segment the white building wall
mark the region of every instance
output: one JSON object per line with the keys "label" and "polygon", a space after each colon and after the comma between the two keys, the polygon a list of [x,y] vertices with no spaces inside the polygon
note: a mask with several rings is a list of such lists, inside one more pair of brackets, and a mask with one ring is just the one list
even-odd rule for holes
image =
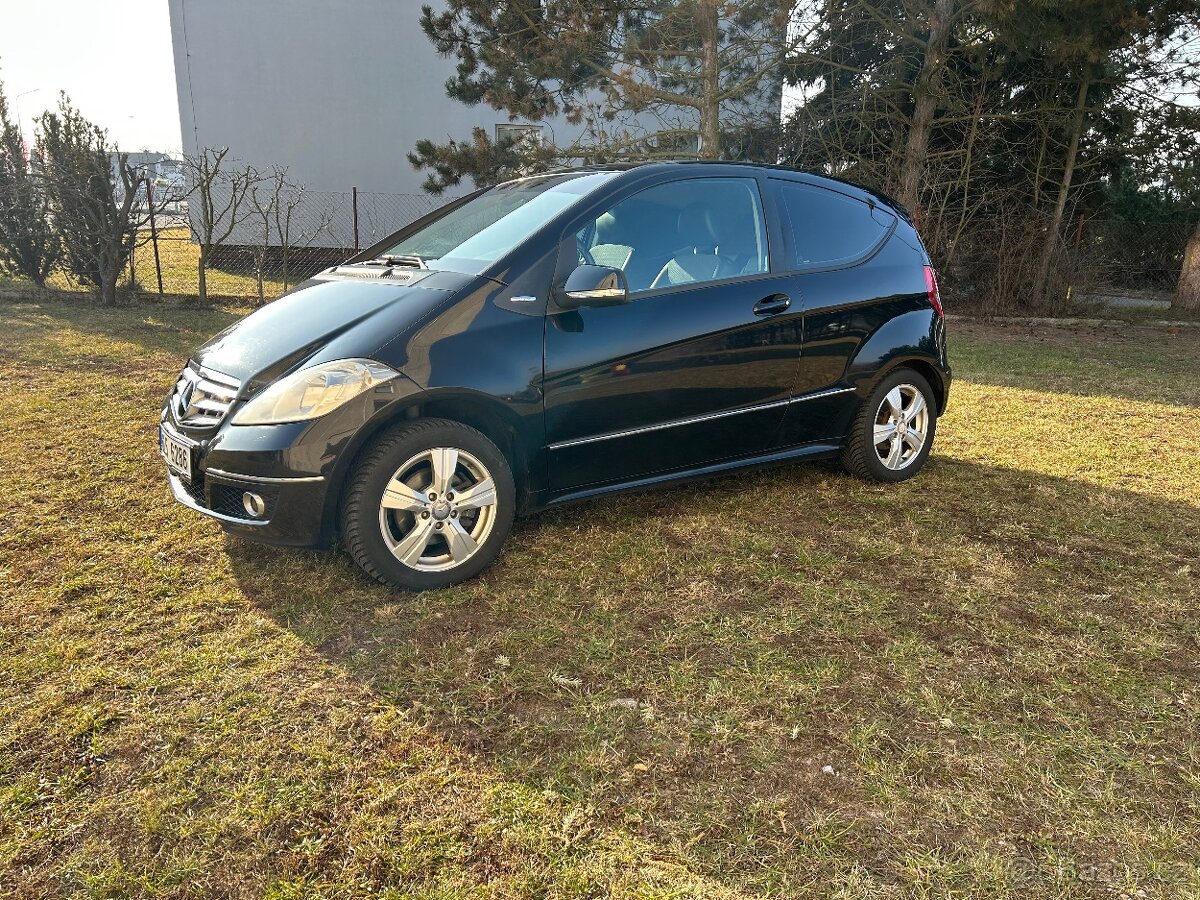
{"label": "white building wall", "polygon": [[[337,238],[323,237],[316,243],[329,246],[344,242],[349,227],[348,192],[355,186],[361,192],[415,195],[410,198],[361,198],[360,229],[368,231],[365,207],[385,211],[370,214],[376,219],[410,218],[445,201],[424,196],[420,186],[426,174],[414,170],[406,157],[419,139],[469,138],[472,126],[482,126],[494,137],[494,126],[509,120],[487,106],[469,107],[447,98],[444,85],[455,69],[452,60],[439,57],[418,24],[423,0],[169,0],[183,143],[188,155],[207,147],[228,147],[239,160],[261,167],[286,165],[291,179],[314,192],[347,192],[347,198],[323,198],[337,206]],[[562,120],[543,123],[546,139],[568,144],[579,132]],[[393,230],[404,221],[372,221],[370,230]],[[368,245],[372,234],[362,234],[361,244]]]}
{"label": "white building wall", "polygon": [[[406,157],[419,139],[469,139],[472,127],[481,126],[494,138],[495,125],[508,123],[507,115],[484,105],[470,107],[446,97],[445,82],[454,72],[455,62],[438,55],[418,24],[423,0],[168,0],[184,150],[191,155],[204,148],[229,147],[231,157],[258,167],[287,166],[290,179],[310,191],[297,219],[310,223],[333,219],[318,235],[303,235],[300,243],[345,248],[354,244],[349,191],[359,189],[360,246],[367,246],[445,201],[420,190],[426,173],[415,171]],[[661,127],[696,127],[694,112],[680,108],[668,122],[647,114],[622,116],[615,129],[645,133]],[[571,144],[583,130],[561,118],[541,123],[544,139],[562,146]],[[778,83],[764,84],[761,103],[778,114]],[[255,244],[259,236],[241,228],[229,243]]]}

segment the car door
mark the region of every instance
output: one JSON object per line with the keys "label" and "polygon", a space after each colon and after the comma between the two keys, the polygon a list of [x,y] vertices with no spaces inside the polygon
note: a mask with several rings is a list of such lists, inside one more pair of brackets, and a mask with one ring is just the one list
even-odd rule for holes
{"label": "car door", "polygon": [[802,303],[804,337],[796,386],[797,402],[789,405],[781,433],[782,444],[791,445],[842,437],[858,404],[857,396],[844,380],[849,363],[864,340],[904,307],[905,299],[896,297],[897,273],[912,268],[912,248],[888,248],[889,240],[896,227],[896,217],[878,205],[828,187],[784,177],[767,178],[779,216],[783,235],[779,268],[790,272],[783,289]]}
{"label": "car door", "polygon": [[622,268],[629,287],[629,303],[548,313],[545,335],[545,414],[551,492],[561,495],[583,486],[631,480],[761,452],[776,444],[783,413],[796,381],[800,337],[799,316],[786,293],[786,280],[771,272],[768,232],[758,177],[700,177],[661,182],[624,199],[567,235],[556,283],[561,284],[574,266],[580,262]]}

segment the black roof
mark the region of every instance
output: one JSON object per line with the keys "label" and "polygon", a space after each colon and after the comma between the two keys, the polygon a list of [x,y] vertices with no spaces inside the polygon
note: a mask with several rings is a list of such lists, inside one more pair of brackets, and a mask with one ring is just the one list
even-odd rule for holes
{"label": "black roof", "polygon": [[557,169],[543,174],[561,174],[604,171],[629,171],[637,169],[684,166],[717,166],[742,167],[759,170],[776,171],[802,175],[817,182],[828,182],[832,184],[852,188],[889,207],[911,223],[912,219],[908,210],[896,200],[885,193],[850,180],[780,165],[747,161],[712,160],[688,158],[639,161],[626,161]]}

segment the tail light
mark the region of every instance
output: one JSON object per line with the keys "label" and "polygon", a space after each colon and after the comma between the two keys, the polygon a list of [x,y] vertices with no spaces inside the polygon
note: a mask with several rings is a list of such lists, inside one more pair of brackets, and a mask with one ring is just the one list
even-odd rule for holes
{"label": "tail light", "polygon": [[944,318],[944,313],[942,305],[935,271],[932,266],[926,265],[924,268],[924,275],[928,298],[930,303],[940,319]]}

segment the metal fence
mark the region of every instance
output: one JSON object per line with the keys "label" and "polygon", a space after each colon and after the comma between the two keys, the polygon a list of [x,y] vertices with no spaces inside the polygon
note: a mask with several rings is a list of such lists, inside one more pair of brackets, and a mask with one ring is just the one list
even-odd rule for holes
{"label": "metal fence", "polygon": [[1172,292],[1178,281],[1187,244],[1195,229],[1194,223],[1176,221],[1166,222],[1151,222],[1116,219],[1079,219],[1075,224],[1075,235],[1068,235],[1076,265],[1086,286],[1119,291],[1124,290],[1140,292]]}
{"label": "metal fence", "polygon": [[[351,192],[306,192],[290,212],[290,221],[282,230],[249,216],[239,222],[228,240],[215,248],[206,273],[209,296],[270,300],[309,275],[345,259],[449,201],[425,195]],[[1185,221],[1144,222],[1107,218],[1077,218],[1066,227],[1055,265],[1056,288],[1078,298],[1093,295],[1144,295],[1168,298],[1177,283],[1187,243],[1196,225]],[[997,298],[1026,296],[1019,273],[1035,269],[1044,226],[1039,222],[990,222],[975,236],[992,249],[967,251],[968,260],[982,260],[979,272],[959,265],[944,273],[950,295],[969,305],[989,307],[1002,302]],[[141,290],[164,293],[197,294],[199,248],[188,225],[186,204],[176,212],[158,218],[153,229],[143,230],[133,262],[134,277]]]}
{"label": "metal fence", "polygon": [[[270,299],[311,274],[336,263],[377,242],[452,199],[421,194],[393,194],[352,190],[345,192],[303,191],[289,199],[287,205],[264,214],[247,205],[241,208],[228,236],[213,247],[205,270],[208,296],[240,299]],[[186,201],[163,210],[139,232],[137,249],[131,261],[131,279],[141,290],[169,294],[194,294],[198,293],[200,249],[195,237],[202,229],[190,227],[189,216],[196,214]]]}

